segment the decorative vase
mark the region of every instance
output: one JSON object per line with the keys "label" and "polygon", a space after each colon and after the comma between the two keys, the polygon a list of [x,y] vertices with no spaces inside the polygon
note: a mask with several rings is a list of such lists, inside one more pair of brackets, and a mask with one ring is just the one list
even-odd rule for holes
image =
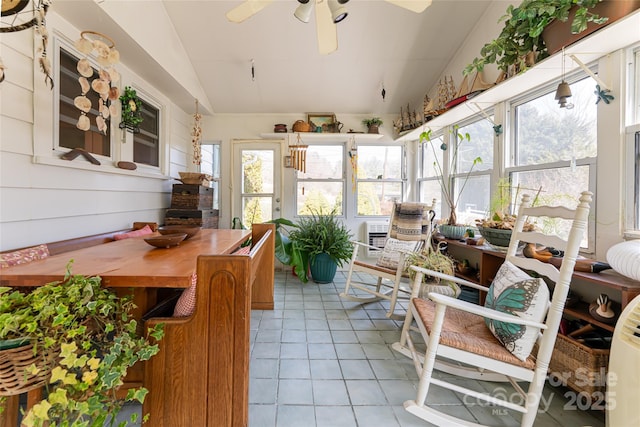
{"label": "decorative vase", "polygon": [[478,227],[479,232],[485,239],[489,244],[500,247],[508,247],[509,245],[512,233],[512,230],[508,229],[502,229],[486,227]]}
{"label": "decorative vase", "polygon": [[315,282],[320,284],[331,283],[335,276],[337,269],[337,264],[327,253],[323,253],[316,255],[310,263],[310,269],[312,278]]}
{"label": "decorative vase", "polygon": [[616,244],[609,248],[606,254],[607,261],[615,271],[629,278],[640,281],[640,240],[631,240]]}
{"label": "decorative vase", "polygon": [[443,224],[438,226],[439,232],[445,237],[449,239],[453,239],[458,240],[464,236],[465,232],[468,227],[460,225],[449,225]]}

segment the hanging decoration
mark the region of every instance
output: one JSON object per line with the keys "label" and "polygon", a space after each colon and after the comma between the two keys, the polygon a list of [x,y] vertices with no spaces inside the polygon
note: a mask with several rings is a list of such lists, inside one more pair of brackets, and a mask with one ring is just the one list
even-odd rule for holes
{"label": "hanging decoration", "polygon": [[47,53],[48,39],[49,37],[45,18],[50,2],[46,1],[41,1],[38,5],[36,11],[34,12],[36,21],[35,32],[40,36],[42,45],[38,50],[40,53],[40,57],[39,62],[41,70],[45,76],[45,84],[49,84],[52,90],[54,86],[54,82],[52,76],[52,70],[51,63],[47,57]]}
{"label": "hanging decoration", "polygon": [[355,194],[356,189],[356,185],[358,169],[357,164],[357,148],[355,138],[351,135],[349,142],[349,152],[350,163],[352,171],[352,190]]}
{"label": "hanging decoration", "polygon": [[[77,62],[77,70],[80,75],[78,80],[82,93],[74,99],[74,105],[80,110],[81,114],[76,126],[83,131],[89,130],[91,126],[88,114],[92,107],[90,99],[86,96],[90,89],[99,94],[96,119],[96,125],[99,131],[106,135],[108,129],[107,121],[111,117],[117,117],[119,113],[116,101],[119,96],[119,90],[117,86],[111,86],[119,81],[120,75],[114,67],[119,61],[119,53],[115,48],[115,42],[106,35],[93,31],[81,31],[80,38],[73,44],[77,50],[86,56]],[[96,77],[94,79],[95,71],[89,60],[89,55],[94,55],[100,67]],[[93,78],[91,82],[88,81]]]}
{"label": "hanging decoration", "polygon": [[5,75],[4,71],[6,67],[5,67],[1,58],[0,59],[0,83],[4,81],[5,77]]}
{"label": "hanging decoration", "polygon": [[306,152],[309,146],[303,144],[299,133],[297,133],[297,138],[296,145],[289,145],[289,151],[291,158],[291,163],[293,168],[304,173],[306,172]]}
{"label": "hanging decoration", "polygon": [[124,94],[120,97],[122,112],[122,120],[119,126],[121,129],[125,129],[132,133],[140,133],[139,125],[143,120],[141,113],[142,104],[135,90],[128,86],[125,86]]}
{"label": "hanging decoration", "polygon": [[193,129],[191,134],[192,138],[193,151],[194,155],[193,160],[193,164],[200,165],[202,160],[201,143],[201,137],[202,131],[200,126],[200,122],[202,117],[198,110],[199,104],[198,99],[195,99],[195,105],[194,124]]}

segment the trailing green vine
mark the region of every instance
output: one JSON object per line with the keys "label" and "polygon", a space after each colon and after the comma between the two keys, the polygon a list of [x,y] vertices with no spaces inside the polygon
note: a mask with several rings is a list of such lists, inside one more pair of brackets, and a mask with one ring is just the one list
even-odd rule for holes
{"label": "trailing green vine", "polygon": [[122,107],[122,122],[120,126],[121,128],[125,127],[137,128],[142,123],[143,119],[141,112],[142,106],[142,102],[138,97],[136,91],[127,85],[124,90],[124,94],[119,97]]}

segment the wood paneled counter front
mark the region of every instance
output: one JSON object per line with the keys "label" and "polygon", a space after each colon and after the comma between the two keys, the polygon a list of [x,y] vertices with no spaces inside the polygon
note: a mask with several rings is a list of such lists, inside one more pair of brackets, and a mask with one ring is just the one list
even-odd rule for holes
{"label": "wood paneled counter front", "polygon": [[[239,230],[203,229],[195,236],[172,248],[158,249],[147,244],[141,237],[111,242],[79,250],[71,251],[27,264],[0,270],[0,286],[36,286],[63,278],[68,260],[73,259],[72,274],[100,276],[104,286],[114,288],[118,294],[133,293],[138,309],[134,316],[138,317],[156,304],[157,297],[168,288],[186,288],[190,286],[193,272],[197,272],[195,313],[188,317],[151,318],[147,322],[147,326],[163,322],[165,335],[160,344],[160,352],[144,364],[135,365],[127,374],[125,386],[144,386],[149,389],[142,412],[150,415],[148,425],[155,427],[246,427],[248,423],[249,342],[251,308],[273,309],[274,250],[274,224],[254,224],[252,231]],[[231,253],[251,236],[253,242],[249,255],[236,255]]]}

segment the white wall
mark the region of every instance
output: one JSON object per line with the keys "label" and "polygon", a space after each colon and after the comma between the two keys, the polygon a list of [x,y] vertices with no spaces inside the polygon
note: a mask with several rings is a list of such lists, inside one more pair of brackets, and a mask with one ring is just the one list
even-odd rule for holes
{"label": "white wall", "polygon": [[[70,161],[62,160],[58,157],[68,149],[56,150],[54,137],[56,133],[55,92],[45,86],[42,75],[34,58],[37,47],[34,43],[33,30],[1,35],[2,60],[7,67],[5,80],[0,86],[0,250],[4,250],[91,234],[127,228],[135,221],[150,221],[163,222],[165,209],[170,205],[171,176],[178,177],[178,170],[187,170],[190,166],[190,136],[191,116],[177,107],[156,88],[151,86],[127,68],[127,57],[116,67],[122,75],[123,86],[133,84],[144,92],[146,96],[162,105],[161,133],[169,142],[165,151],[160,153],[161,168],[140,168],[136,171],[128,171],[114,167],[118,160],[127,158],[132,150],[132,136],[117,128],[119,121],[111,120],[111,131],[116,140],[111,158],[100,157],[101,165],[93,165],[80,158]],[[48,29],[52,36],[49,45],[49,56],[53,56],[53,38],[72,43],[79,37],[80,30],[73,27],[54,13],[49,13],[47,17]]]}

